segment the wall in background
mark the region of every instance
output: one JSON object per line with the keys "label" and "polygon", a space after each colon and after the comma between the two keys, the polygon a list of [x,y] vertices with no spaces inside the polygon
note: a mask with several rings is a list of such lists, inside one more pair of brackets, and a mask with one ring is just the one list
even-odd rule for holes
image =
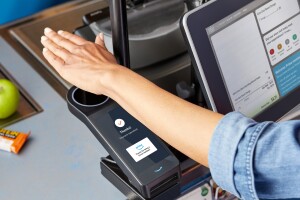
{"label": "wall in background", "polygon": [[47,8],[64,2],[69,1],[70,0],[1,0],[0,3],[0,25],[2,25],[13,21],[33,14],[39,11]]}

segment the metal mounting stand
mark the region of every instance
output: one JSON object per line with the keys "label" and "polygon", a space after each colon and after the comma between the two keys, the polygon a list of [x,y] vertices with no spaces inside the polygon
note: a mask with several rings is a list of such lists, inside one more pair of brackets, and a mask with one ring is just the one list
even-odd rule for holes
{"label": "metal mounting stand", "polygon": [[127,19],[126,6],[126,1],[124,0],[110,0],[109,6],[110,8],[110,14],[112,33],[113,48],[114,54],[119,64],[127,67],[130,68],[129,46],[128,33]]}

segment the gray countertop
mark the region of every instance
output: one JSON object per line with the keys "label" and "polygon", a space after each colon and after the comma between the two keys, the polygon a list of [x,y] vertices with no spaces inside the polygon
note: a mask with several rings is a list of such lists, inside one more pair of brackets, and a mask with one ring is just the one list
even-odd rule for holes
{"label": "gray countertop", "polygon": [[11,48],[3,38],[0,38],[0,62],[6,69],[22,86],[33,98],[42,107],[43,111],[31,117],[13,124],[6,128],[18,131],[25,132],[31,131],[31,136],[19,154],[17,155],[0,150],[0,164],[1,168],[0,175],[0,199],[7,200],[15,200],[22,199],[39,200],[68,199],[72,200],[81,199],[125,199],[125,196],[121,193],[101,175],[99,165],[100,157],[108,155],[105,150],[85,126],[68,111],[66,102],[29,64],[25,62],[23,58]]}

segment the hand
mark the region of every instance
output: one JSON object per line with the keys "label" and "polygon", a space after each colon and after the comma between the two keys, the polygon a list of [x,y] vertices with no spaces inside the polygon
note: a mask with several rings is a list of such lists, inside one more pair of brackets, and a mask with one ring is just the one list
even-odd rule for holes
{"label": "hand", "polygon": [[110,83],[104,83],[107,74],[118,67],[116,59],[106,48],[103,39],[103,34],[98,35],[96,38],[95,43],[90,42],[80,37],[65,31],[61,31],[55,32],[49,28],[45,28],[44,33],[45,35],[41,37],[41,43],[44,45],[43,54],[46,59],[62,77],[72,84],[84,90],[97,94],[105,94],[105,85]]}

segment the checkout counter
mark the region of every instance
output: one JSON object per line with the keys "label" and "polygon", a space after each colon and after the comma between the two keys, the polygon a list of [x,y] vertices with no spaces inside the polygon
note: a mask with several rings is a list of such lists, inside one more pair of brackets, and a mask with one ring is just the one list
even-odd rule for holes
{"label": "checkout counter", "polygon": [[[5,120],[0,120],[0,128],[5,128],[22,132],[31,132],[30,137],[18,155],[0,151],[1,180],[0,199],[18,200],[22,199],[39,200],[68,199],[72,200],[81,199],[145,199],[128,181],[125,175],[116,164],[112,162],[107,152],[95,138],[88,128],[68,111],[66,96],[71,85],[60,78],[42,56],[42,46],[39,41],[45,27],[50,27],[55,30],[64,30],[84,36],[88,39],[93,33],[82,23],[82,17],[88,13],[105,13],[108,6],[105,0],[76,0],[49,9],[34,15],[0,27],[0,78],[8,78],[17,85],[21,94],[21,101],[18,111],[12,116]],[[162,55],[167,59],[158,58],[154,56],[152,60],[147,60],[147,64],[137,59],[133,61],[132,69],[166,90],[184,96],[175,90],[176,86],[183,87],[192,83],[193,79],[189,55],[183,48],[182,52],[172,52],[173,56],[167,53]],[[181,178],[179,187],[174,189],[179,191],[178,200],[212,199],[211,182],[209,170],[183,155],[171,147],[169,147],[180,162]],[[152,199],[168,199],[169,190],[164,188]],[[299,115],[299,107],[285,119],[294,118]],[[105,19],[100,27],[103,32],[108,31]],[[135,41],[135,42],[131,43],[137,47],[141,44]],[[141,51],[131,51],[137,54]],[[181,43],[177,46],[184,48]],[[147,53],[152,49],[146,49]],[[140,29],[134,30],[139,33]],[[174,37],[178,36],[175,31]],[[97,27],[92,30],[97,31]],[[187,84],[177,84],[182,82]]]}
{"label": "checkout counter", "polygon": [[[102,163],[101,170],[105,177],[100,174],[100,158],[109,155],[89,131],[87,127],[69,112],[65,98],[68,90],[71,85],[60,78],[43,58],[40,40],[44,28],[48,26],[55,30],[64,30],[72,32],[83,25],[81,16],[95,11],[95,8],[104,10],[108,6],[106,1],[97,0],[91,1],[77,0],[54,7],[29,17],[1,27],[0,32],[0,76],[12,80],[18,87],[21,93],[21,104],[17,112],[8,119],[0,121],[0,127],[23,132],[32,132],[22,151],[17,155],[5,152],[0,152],[1,180],[0,199],[8,199],[12,200],[25,199],[33,200],[38,199],[108,199],[143,199],[132,187],[121,179],[122,175],[113,175],[116,171]],[[138,67],[134,70],[168,91],[175,93],[176,84],[183,81],[188,83],[192,82],[190,60],[186,50],[169,59],[155,63],[148,67]],[[208,169],[196,163],[170,147],[181,163],[182,176],[181,187],[182,199],[192,199],[194,188],[201,189],[195,193],[208,194],[210,176]],[[108,182],[107,177],[112,177]],[[211,199],[206,197],[202,199]]]}

